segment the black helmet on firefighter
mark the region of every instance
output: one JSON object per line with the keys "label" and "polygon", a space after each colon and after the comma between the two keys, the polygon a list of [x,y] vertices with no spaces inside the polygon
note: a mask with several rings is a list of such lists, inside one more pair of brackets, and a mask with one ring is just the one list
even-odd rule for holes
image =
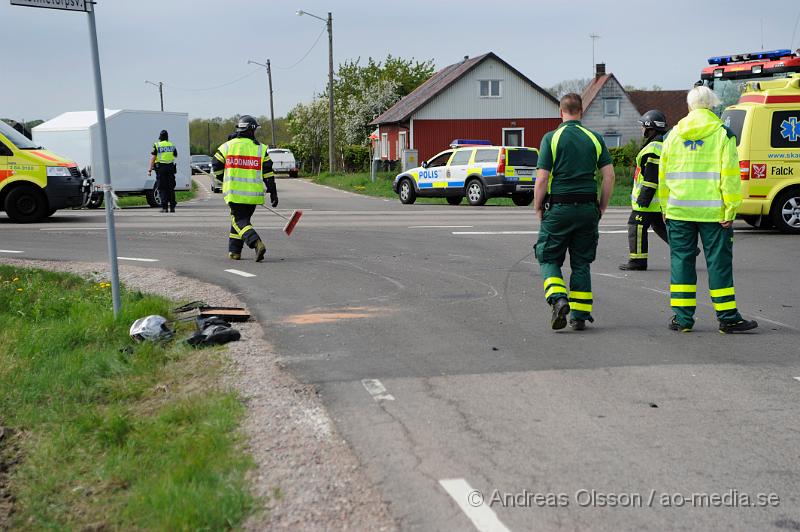
{"label": "black helmet on firefighter", "polygon": [[646,129],[650,129],[664,134],[667,130],[667,119],[663,112],[656,109],[645,112],[639,120],[639,123]]}
{"label": "black helmet on firefighter", "polygon": [[254,117],[247,115],[242,115],[239,119],[236,128],[236,133],[254,132],[260,126]]}

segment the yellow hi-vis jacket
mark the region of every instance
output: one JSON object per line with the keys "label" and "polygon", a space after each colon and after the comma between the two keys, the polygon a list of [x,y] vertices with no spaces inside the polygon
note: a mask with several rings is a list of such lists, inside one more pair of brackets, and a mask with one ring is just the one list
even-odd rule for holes
{"label": "yellow hi-vis jacket", "polygon": [[[644,165],[659,165],[663,142],[659,141],[652,141],[643,147],[636,156],[636,168],[633,179],[633,184],[631,196],[631,206],[634,211],[647,212],[661,212],[661,207],[657,195],[653,194],[652,199],[647,206],[640,205],[638,201],[644,189],[650,189],[652,194],[657,191],[657,184],[645,179],[646,170]],[[651,170],[655,173],[655,169]]]}
{"label": "yellow hi-vis jacket", "polygon": [[237,137],[221,145],[215,153],[215,157],[220,163],[224,163],[223,183],[222,190],[225,203],[253,204],[257,205],[264,204],[265,183],[264,179],[275,176],[272,172],[264,174],[265,163],[270,160],[265,146],[249,138]]}
{"label": "yellow hi-vis jacket", "polygon": [[702,222],[717,222],[733,220],[742,201],[736,140],[734,134],[724,126],[718,117],[708,109],[698,109],[691,112],[676,125],[664,141],[659,168],[659,183],[658,196],[667,219]]}
{"label": "yellow hi-vis jacket", "polygon": [[154,144],[154,149],[156,153],[156,162],[162,164],[172,164],[175,160],[175,145],[169,141],[160,141]]}

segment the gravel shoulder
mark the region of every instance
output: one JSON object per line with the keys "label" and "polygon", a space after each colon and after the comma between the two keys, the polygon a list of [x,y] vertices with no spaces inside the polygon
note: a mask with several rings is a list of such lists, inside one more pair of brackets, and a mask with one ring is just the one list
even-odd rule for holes
{"label": "gravel shoulder", "polygon": [[[396,525],[376,488],[370,484],[360,463],[347,443],[336,431],[313,386],[301,383],[278,366],[276,356],[259,323],[253,321],[234,325],[242,332],[242,340],[228,344],[227,348],[231,363],[226,376],[227,384],[236,390],[247,407],[247,415],[242,428],[249,442],[248,449],[256,464],[252,477],[253,492],[264,500],[264,510],[253,515],[243,526],[248,530],[300,529],[309,530],[396,530]],[[129,288],[167,297],[176,301],[202,300],[210,304],[226,306],[245,306],[236,296],[220,287],[178,275],[167,270],[120,265],[120,280]],[[108,279],[108,265],[100,263],[58,262],[3,258],[0,263],[72,273],[95,279]]]}

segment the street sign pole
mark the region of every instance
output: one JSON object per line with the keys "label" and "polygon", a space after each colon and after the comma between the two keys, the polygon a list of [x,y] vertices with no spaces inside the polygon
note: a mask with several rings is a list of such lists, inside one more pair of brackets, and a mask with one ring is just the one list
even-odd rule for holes
{"label": "street sign pole", "polygon": [[117,318],[121,309],[119,277],[117,259],[117,248],[113,208],[113,199],[110,175],[110,168],[105,115],[96,26],[94,11],[95,2],[91,0],[10,0],[10,5],[53,9],[69,11],[82,11],[87,13],[89,29],[90,44],[93,63],[95,94],[98,126],[100,135],[101,157],[101,167],[93,169],[94,173],[102,178],[104,194],[109,259],[111,275],[112,298],[114,317]]}
{"label": "street sign pole", "polygon": [[113,210],[113,199],[110,175],[110,166],[103,94],[96,26],[94,11],[94,2],[86,2],[94,76],[95,95],[98,125],[100,137],[102,168],[100,174],[103,180],[108,248],[111,277],[113,308],[115,318],[118,317],[121,308],[116,236],[115,231],[115,222]]}

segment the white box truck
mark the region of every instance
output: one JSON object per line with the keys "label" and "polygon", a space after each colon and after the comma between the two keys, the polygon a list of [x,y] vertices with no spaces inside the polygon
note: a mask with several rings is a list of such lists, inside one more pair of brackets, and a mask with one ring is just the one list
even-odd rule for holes
{"label": "white box truck", "polygon": [[[191,185],[189,130],[187,113],[105,109],[108,139],[111,183],[114,191],[118,196],[145,195],[151,208],[159,206],[155,171],[151,176],[147,175],[152,150],[161,130],[168,130],[169,140],[174,143],[178,152],[176,182],[176,191],[189,190]],[[33,128],[33,136],[36,143],[73,160],[92,178],[92,169],[101,167],[99,132],[95,111],[64,113]],[[94,193],[89,207],[100,207],[102,200],[102,193]],[[95,186],[102,184],[95,174]]]}

